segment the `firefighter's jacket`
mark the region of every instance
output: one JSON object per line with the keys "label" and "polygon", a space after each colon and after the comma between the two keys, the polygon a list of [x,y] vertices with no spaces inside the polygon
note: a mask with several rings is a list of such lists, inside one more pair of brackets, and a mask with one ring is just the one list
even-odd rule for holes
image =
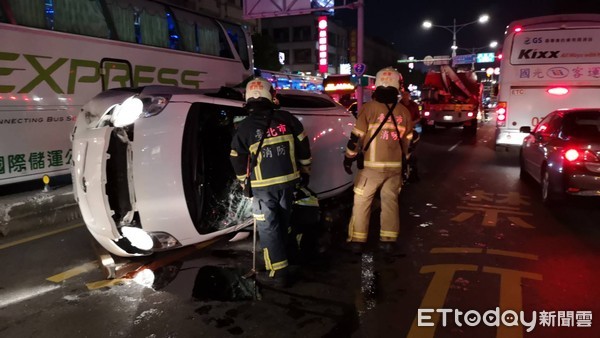
{"label": "firefighter's jacket", "polygon": [[[404,150],[404,155],[408,156],[408,148],[412,134],[413,125],[410,112],[404,105],[398,103],[395,107],[393,113],[371,143],[368,149],[364,154],[364,167],[374,169],[380,171],[399,171],[402,167],[402,150]],[[364,147],[388,114],[389,108],[386,104],[373,100],[364,104],[359,112],[356,124],[352,131],[351,136],[346,149],[346,156],[349,158],[355,158]],[[391,118],[396,120],[398,128],[398,132]],[[400,146],[400,138],[403,143],[403,147]]]}
{"label": "firefighter's jacket", "polygon": [[260,140],[268,119],[267,115],[271,114],[271,124],[266,130],[266,135],[256,165],[251,173],[251,188],[277,189],[287,186],[294,186],[300,176],[300,172],[310,174],[311,156],[309,142],[300,121],[287,111],[275,110],[264,110],[258,112],[254,112],[240,123],[236,135],[232,138],[230,158],[237,177],[241,182],[245,179],[249,165],[249,154],[255,157]]}

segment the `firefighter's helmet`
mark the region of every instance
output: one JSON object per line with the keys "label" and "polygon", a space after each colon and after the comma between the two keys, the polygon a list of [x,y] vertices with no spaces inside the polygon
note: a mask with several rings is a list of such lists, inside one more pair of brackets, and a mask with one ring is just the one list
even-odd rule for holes
{"label": "firefighter's helmet", "polygon": [[402,81],[402,75],[392,67],[386,67],[388,68],[381,69],[376,75],[375,87],[392,87],[400,91],[400,84]]}
{"label": "firefighter's helmet", "polygon": [[268,100],[272,102],[273,100],[274,91],[270,83],[266,79],[260,78],[256,78],[247,83],[245,97],[247,102],[250,100],[254,100],[263,98]]}

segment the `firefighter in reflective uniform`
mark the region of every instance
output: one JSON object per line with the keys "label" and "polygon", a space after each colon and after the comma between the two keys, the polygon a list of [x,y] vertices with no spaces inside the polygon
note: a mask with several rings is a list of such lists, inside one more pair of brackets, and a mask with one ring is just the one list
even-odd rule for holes
{"label": "firefighter in reflective uniform", "polygon": [[[261,78],[256,78],[246,85],[246,106],[249,116],[241,122],[232,140],[230,158],[238,179],[243,182],[250,166],[250,158],[255,157],[256,164],[250,172],[251,184],[253,195],[253,213],[258,230],[266,267],[276,286],[289,286],[289,274],[286,244],[292,206],[294,200],[293,192],[297,184],[308,185],[311,161],[309,142],[300,121],[288,112],[274,109],[274,91],[269,82]],[[257,152],[263,134],[264,138],[258,157]]]}
{"label": "firefighter in reflective uniform", "polygon": [[[381,208],[380,249],[390,252],[394,247],[399,234],[399,212],[398,197],[402,184],[402,170],[403,160],[406,156],[411,136],[412,124],[411,114],[406,107],[398,103],[399,90],[402,79],[401,75],[393,68],[384,68],[377,73],[373,100],[364,104],[361,109],[347,146],[344,162],[345,169],[350,175],[352,164],[357,158],[368,141],[375,135],[364,154],[364,169],[359,165],[360,171],[355,179],[353,211],[348,230],[348,238],[353,252],[362,252],[364,244],[367,240],[372,202],[377,191],[380,190],[381,198]],[[392,106],[394,106],[393,114],[376,134],[377,129],[383,122]],[[391,119],[395,118],[396,126]]]}

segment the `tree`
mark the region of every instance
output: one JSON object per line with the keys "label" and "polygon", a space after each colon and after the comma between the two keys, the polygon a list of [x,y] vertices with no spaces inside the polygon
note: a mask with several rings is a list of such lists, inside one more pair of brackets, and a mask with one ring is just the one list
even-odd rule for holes
{"label": "tree", "polygon": [[252,41],[254,49],[254,64],[257,69],[262,69],[266,70],[279,71],[282,67],[280,63],[279,63],[277,46],[271,37],[257,33],[252,35]]}

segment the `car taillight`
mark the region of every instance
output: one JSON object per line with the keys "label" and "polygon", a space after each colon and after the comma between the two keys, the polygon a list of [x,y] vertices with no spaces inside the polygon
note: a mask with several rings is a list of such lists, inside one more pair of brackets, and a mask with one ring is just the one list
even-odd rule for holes
{"label": "car taillight", "polygon": [[473,117],[474,115],[474,113],[472,112],[468,112],[467,115],[467,117]]}
{"label": "car taillight", "polygon": [[565,95],[569,92],[569,89],[564,87],[552,87],[547,90],[548,93],[552,95],[560,96]]}
{"label": "car taillight", "polygon": [[575,149],[570,149],[566,151],[564,155],[565,159],[566,159],[571,162],[576,161],[579,157],[580,156],[579,152]]}
{"label": "car taillight", "polygon": [[505,126],[507,117],[507,102],[503,101],[499,101],[501,102],[498,102],[496,107],[497,119],[497,125],[500,126]]}
{"label": "car taillight", "polygon": [[516,27],[515,27],[514,31],[517,32],[521,32],[522,31],[522,27],[518,26]]}
{"label": "car taillight", "polygon": [[564,152],[564,157],[567,161],[572,162],[577,162],[582,161],[588,163],[600,163],[600,160],[596,154],[589,150],[580,150],[571,148]]}
{"label": "car taillight", "polygon": [[429,111],[425,111],[423,114],[423,116],[428,117],[430,116],[430,112]]}

